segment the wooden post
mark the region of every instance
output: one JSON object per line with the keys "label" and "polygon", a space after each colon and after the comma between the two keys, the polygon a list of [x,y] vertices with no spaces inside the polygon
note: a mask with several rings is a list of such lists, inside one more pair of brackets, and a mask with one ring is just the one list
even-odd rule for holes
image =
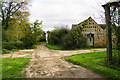
{"label": "wooden post", "polygon": [[118,58],[119,56],[118,61],[119,65],[120,63],[120,7],[118,7],[118,42],[117,43],[119,52],[118,50]]}
{"label": "wooden post", "polygon": [[111,64],[112,62],[112,42],[111,29],[111,20],[110,13],[110,9],[109,5],[105,5],[103,6],[105,10],[106,26],[107,27],[106,30],[106,36],[107,34],[106,38],[107,36],[107,42],[106,40],[107,44],[107,60],[108,64]]}
{"label": "wooden post", "polygon": [[120,28],[120,7],[118,7],[118,25]]}

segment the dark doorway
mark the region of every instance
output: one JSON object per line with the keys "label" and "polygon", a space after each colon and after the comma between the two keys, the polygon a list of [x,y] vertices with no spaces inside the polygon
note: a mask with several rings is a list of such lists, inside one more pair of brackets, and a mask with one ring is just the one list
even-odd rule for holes
{"label": "dark doorway", "polygon": [[91,34],[87,34],[87,36],[90,40],[90,44],[91,42],[93,47],[94,47],[94,34],[90,33]]}

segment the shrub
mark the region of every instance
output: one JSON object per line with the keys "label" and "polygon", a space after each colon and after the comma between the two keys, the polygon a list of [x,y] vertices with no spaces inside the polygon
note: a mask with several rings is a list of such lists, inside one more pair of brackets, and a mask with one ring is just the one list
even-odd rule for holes
{"label": "shrub", "polygon": [[20,49],[24,48],[24,45],[22,41],[12,41],[6,42],[8,41],[3,41],[2,44],[2,48],[5,49],[11,50],[14,49]]}
{"label": "shrub", "polygon": [[8,54],[10,52],[6,49],[2,49],[2,54]]}
{"label": "shrub", "polygon": [[[101,45],[99,46],[94,46],[94,48],[106,48],[106,45]],[[92,45],[91,47],[93,47]]]}
{"label": "shrub", "polygon": [[16,47],[14,42],[12,41],[8,42],[3,42],[3,49],[7,49],[10,50],[18,48]]}
{"label": "shrub", "polygon": [[65,49],[75,49],[86,48],[87,46],[87,39],[84,37],[83,36],[81,32],[82,32],[82,31],[81,27],[78,27],[70,31],[69,30],[64,28],[60,29],[56,29],[50,32],[49,31],[48,38],[48,43],[52,45],[57,45],[61,46]]}
{"label": "shrub", "polygon": [[63,39],[63,47],[66,49],[75,49],[76,43],[74,39],[71,35],[70,33],[66,35],[65,36]]}
{"label": "shrub", "polygon": [[7,41],[3,41],[2,44],[2,48],[4,49],[8,48],[7,47],[8,42]]}
{"label": "shrub", "polygon": [[16,49],[23,49],[24,47],[24,45],[22,41],[17,41],[15,43],[14,41],[14,45],[18,48]]}
{"label": "shrub", "polygon": [[62,39],[64,35],[69,33],[69,30],[64,28],[60,29],[56,29],[52,31],[48,34],[48,43],[52,45],[61,45],[63,41],[63,39]]}
{"label": "shrub", "polygon": [[42,36],[39,42],[45,42],[46,40],[46,36]]}
{"label": "shrub", "polygon": [[120,65],[119,62],[120,58],[119,60],[120,51],[115,49],[114,49],[112,53],[112,63],[115,65]]}
{"label": "shrub", "polygon": [[65,35],[63,41],[63,45],[65,49],[78,49],[87,47],[87,39],[84,37],[83,36],[81,32],[81,31],[80,27],[76,27],[78,28],[74,29],[70,32],[68,33],[70,34]]}
{"label": "shrub", "polygon": [[32,34],[27,33],[23,39],[22,37],[23,44],[24,42],[24,47],[27,48],[31,48],[33,44],[35,44],[36,43],[35,38]]}
{"label": "shrub", "polygon": [[43,30],[43,33],[41,37],[40,38],[39,42],[45,42],[46,40],[46,34]]}

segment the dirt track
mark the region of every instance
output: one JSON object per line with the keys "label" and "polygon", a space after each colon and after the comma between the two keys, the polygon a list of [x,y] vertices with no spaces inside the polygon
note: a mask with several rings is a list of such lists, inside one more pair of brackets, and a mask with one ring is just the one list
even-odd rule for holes
{"label": "dirt track", "polygon": [[[30,60],[29,66],[22,71],[26,71],[26,77],[29,78],[101,78],[101,76],[97,74],[92,71],[80,66],[75,65],[69,62],[68,62],[65,60],[64,59],[65,56],[69,56],[75,54],[83,53],[94,52],[100,51],[104,51],[107,49],[103,49],[81,50],[67,51],[55,50],[51,50],[46,47],[45,48],[45,44],[44,44],[37,46],[37,48],[36,49],[28,50],[21,50],[17,52],[16,52],[11,56],[14,57],[23,57],[28,58],[26,57],[30,58],[28,57],[32,58]],[[8,55],[4,55],[1,57],[10,57],[9,53]]]}

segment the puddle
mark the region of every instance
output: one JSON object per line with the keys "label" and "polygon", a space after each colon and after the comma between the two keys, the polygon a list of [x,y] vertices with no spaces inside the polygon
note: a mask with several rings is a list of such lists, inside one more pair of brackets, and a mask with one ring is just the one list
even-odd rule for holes
{"label": "puddle", "polygon": [[74,74],[80,76],[82,76],[86,73],[82,71],[77,70],[79,71],[73,71]]}

